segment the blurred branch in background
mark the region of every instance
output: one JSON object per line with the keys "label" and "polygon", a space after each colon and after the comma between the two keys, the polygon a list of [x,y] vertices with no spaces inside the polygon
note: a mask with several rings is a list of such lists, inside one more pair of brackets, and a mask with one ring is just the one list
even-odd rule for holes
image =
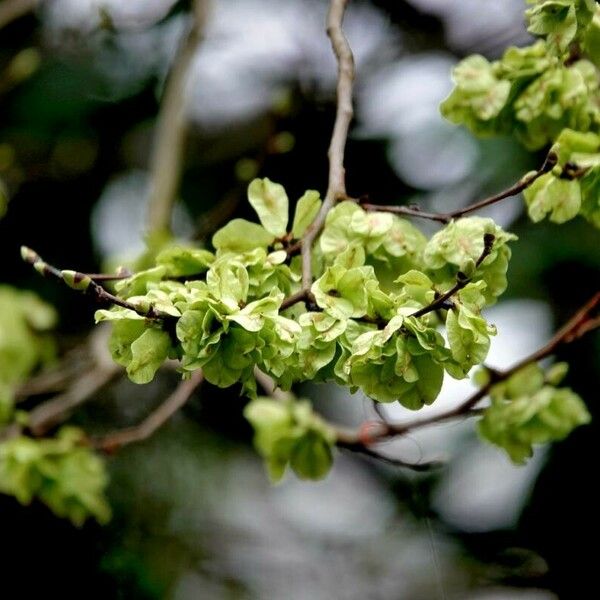
{"label": "blurred branch in background", "polygon": [[192,21],[189,31],[182,41],[167,79],[160,110],[157,121],[153,147],[150,162],[150,184],[148,211],[148,221],[147,225],[150,236],[171,232],[171,218],[183,167],[182,163],[186,137],[186,99],[185,88],[188,78],[189,71],[195,57],[197,48],[202,39],[208,11],[208,0],[195,0],[192,9]]}
{"label": "blurred branch in background", "polygon": [[91,334],[84,344],[77,348],[74,353],[84,355],[84,359],[76,364],[77,368],[72,371],[70,363],[75,359],[68,354],[66,360],[56,370],[44,373],[37,378],[24,385],[20,392],[21,400],[25,400],[26,394],[30,396],[52,392],[57,388],[63,391],[29,411],[26,427],[15,424],[0,432],[0,439],[5,440],[20,435],[25,427],[36,437],[45,435],[51,428],[68,419],[76,409],[95,396],[97,392],[109,383],[122,372],[122,368],[112,361],[107,345],[109,329],[101,327]]}
{"label": "blurred branch in background", "polygon": [[94,447],[108,451],[113,451],[125,445],[142,441],[148,438],[170,419],[190,398],[195,390],[202,384],[204,378],[202,370],[198,370],[191,374],[190,378],[182,381],[168,398],[154,411],[138,425],[118,431],[92,441]]}
{"label": "blurred branch in background", "polygon": [[3,0],[0,4],[0,29],[1,29],[18,19],[26,15],[35,9],[43,0]]}
{"label": "blurred branch in background", "polygon": [[29,413],[28,428],[34,436],[41,436],[45,434],[54,426],[70,417],[72,412],[92,397],[101,389],[123,371],[117,364],[106,364],[100,365],[96,364],[88,372],[81,374],[72,386],[63,393],[40,405]]}

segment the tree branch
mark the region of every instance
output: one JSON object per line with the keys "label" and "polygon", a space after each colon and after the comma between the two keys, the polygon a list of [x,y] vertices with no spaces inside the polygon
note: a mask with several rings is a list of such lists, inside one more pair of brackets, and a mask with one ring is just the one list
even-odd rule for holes
{"label": "tree branch", "polygon": [[122,367],[116,364],[99,366],[99,365],[79,377],[70,389],[41,404],[29,412],[28,419],[28,429],[36,436],[42,436],[50,429],[70,416],[73,410],[88,400],[113,379],[122,372]]}
{"label": "tree branch", "polygon": [[600,291],[598,291],[585,305],[581,307],[573,317],[550,339],[548,343],[531,356],[517,363],[510,369],[509,376],[523,367],[530,363],[539,361],[555,353],[556,349],[561,345],[571,343],[596,328],[600,328],[600,316],[593,317],[592,313],[600,307]]}
{"label": "tree branch", "polygon": [[456,407],[440,414],[406,423],[400,423],[396,424],[382,421],[372,421],[364,423],[358,430],[351,430],[339,429],[337,433],[337,444],[341,447],[363,453],[372,444],[393,437],[401,436],[421,428],[451,420],[480,415],[481,411],[475,406],[488,395],[493,386],[507,379],[526,366],[539,361],[555,353],[558,347],[564,344],[569,344],[595,328],[600,327],[600,318],[592,315],[600,306],[600,290],[550,339],[548,343],[537,351],[503,371],[489,368],[490,381],[474,393]]}
{"label": "tree branch", "polygon": [[161,107],[157,122],[153,148],[150,160],[150,173],[147,227],[150,234],[170,233],[172,214],[181,177],[186,138],[186,97],[185,88],[191,66],[202,38],[206,20],[208,0],[195,0],[192,9],[192,23],[179,48],[165,86]]}
{"label": "tree branch", "polygon": [[554,152],[550,152],[547,156],[543,164],[538,170],[528,174],[523,177],[517,182],[508,188],[496,194],[467,206],[448,213],[433,213],[423,211],[417,207],[400,206],[392,205],[381,205],[366,203],[360,203],[364,210],[376,212],[388,212],[400,215],[422,218],[439,222],[445,224],[449,223],[453,219],[459,218],[510,197],[517,195],[534,183],[538,178],[552,170],[557,162],[557,157]]}
{"label": "tree branch", "polygon": [[75,356],[66,356],[63,368],[53,373],[44,374],[32,380],[19,389],[20,400],[24,399],[24,394],[28,392],[32,395],[50,392],[56,383],[65,390],[61,393],[35,407],[28,413],[26,426],[15,422],[0,432],[0,440],[10,439],[22,433],[25,428],[35,436],[42,436],[51,428],[67,419],[73,411],[91,398],[121,372],[122,368],[113,362],[108,351],[108,327],[99,327],[87,338],[87,343],[72,351]]}
{"label": "tree branch", "polygon": [[276,383],[272,377],[262,371],[258,367],[254,367],[254,377],[263,390],[265,394],[277,400],[286,400],[294,397],[292,393],[284,391],[277,387]]}
{"label": "tree branch", "polygon": [[172,394],[153,412],[143,421],[139,425],[118,431],[99,438],[92,439],[91,443],[96,448],[108,451],[113,451],[125,445],[142,441],[148,438],[164,424],[187,402],[193,393],[201,384],[204,378],[202,371],[198,370],[193,372],[190,378],[181,382]]}
{"label": "tree branch", "polygon": [[312,245],[323,226],[328,213],[337,201],[346,197],[344,158],[345,147],[349,129],[353,116],[352,93],[355,74],[353,54],[346,38],[343,33],[342,24],[348,0],[331,0],[327,21],[327,32],[331,40],[332,47],[338,63],[337,96],[337,105],[336,116],[328,153],[329,163],[328,187],[324,201],[319,212],[314,220],[304,233],[301,242],[302,264],[302,285],[304,297],[310,299],[311,294],[310,289],[312,282]]}
{"label": "tree branch", "polygon": [[284,310],[297,303],[301,301],[308,301],[314,304],[314,298],[311,291],[310,292],[310,288],[304,288],[293,294],[283,299],[280,310]]}
{"label": "tree branch", "polygon": [[[419,317],[442,308],[444,308],[449,299],[465,287],[472,281],[473,276],[468,277],[463,273],[459,271],[456,284],[449,290],[438,297],[429,305],[411,314],[410,316]],[[484,247],[482,252],[475,264],[474,276],[476,270],[489,255],[492,251],[495,235],[487,233],[484,236]]]}
{"label": "tree branch", "polygon": [[85,273],[84,276],[88,277],[96,282],[103,281],[109,282],[114,281],[118,281],[126,279],[131,277],[134,273],[120,266],[116,273]]}
{"label": "tree branch", "polygon": [[52,393],[62,392],[69,387],[74,379],[79,376],[82,370],[87,370],[91,366],[91,361],[90,357],[86,355],[86,348],[87,344],[81,344],[68,353],[54,369],[47,371],[43,371],[26,381],[18,387],[15,393],[15,398],[16,402],[20,402],[34,396]]}
{"label": "tree branch", "polygon": [[26,15],[36,9],[41,2],[41,0],[5,0],[0,3],[0,30],[14,21]]}
{"label": "tree branch", "polygon": [[[151,306],[146,310],[114,295],[110,293],[101,286],[89,275],[80,272],[69,270],[61,270],[45,262],[36,252],[22,245],[21,250],[21,255],[24,261],[32,265],[37,272],[44,276],[57,278],[73,289],[90,295],[97,301],[104,304],[121,306],[149,319],[161,319],[169,317],[159,312]],[[118,279],[123,278],[120,276],[114,276]]]}
{"label": "tree branch", "polygon": [[361,446],[360,448],[351,445],[345,446],[338,442],[339,447],[349,450],[385,463],[393,466],[411,470],[417,472],[426,472],[441,467],[444,463],[440,461],[412,462],[382,454],[366,446]]}

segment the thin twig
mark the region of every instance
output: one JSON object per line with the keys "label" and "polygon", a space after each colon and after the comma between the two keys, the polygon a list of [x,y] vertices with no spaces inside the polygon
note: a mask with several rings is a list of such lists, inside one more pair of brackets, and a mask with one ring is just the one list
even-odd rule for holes
{"label": "thin twig", "polygon": [[65,356],[62,367],[54,372],[43,374],[19,388],[17,397],[19,401],[39,393],[48,393],[60,388],[65,391],[38,405],[28,413],[27,427],[14,423],[0,432],[0,440],[10,439],[21,434],[26,428],[35,436],[43,435],[50,429],[68,418],[73,410],[95,396],[97,392],[121,372],[121,368],[112,362],[108,349],[108,336],[110,328],[100,325],[88,338],[86,343],[78,347]]}
{"label": "thin twig", "polygon": [[[113,362],[108,349],[108,339],[111,329],[107,326],[100,326],[88,337],[85,345],[73,350],[85,357],[86,368],[82,369],[80,363],[78,376],[64,392],[55,396],[49,400],[40,404],[30,411],[28,417],[28,429],[33,435],[40,436],[56,425],[66,420],[74,410],[95,396],[101,389],[122,372],[122,368]],[[66,356],[65,361],[73,360],[73,356]]]}
{"label": "thin twig", "polygon": [[333,202],[346,196],[344,160],[345,148],[351,121],[353,117],[353,107],[352,98],[355,73],[354,60],[351,48],[343,32],[342,24],[348,0],[331,0],[330,8],[327,20],[327,32],[331,40],[332,47],[338,62],[337,101],[337,109],[334,127],[328,152],[329,164],[329,175],[326,199],[331,198]]}
{"label": "thin twig", "polygon": [[68,388],[73,379],[79,376],[83,362],[85,366],[84,371],[89,365],[89,360],[78,360],[81,358],[73,353],[68,360],[63,361],[61,365],[54,370],[40,373],[22,384],[15,392],[15,398],[17,402],[22,401],[31,397],[50,393],[61,392]]}
{"label": "thin twig", "polygon": [[201,370],[194,371],[190,378],[181,382],[175,390],[162,404],[137,426],[128,428],[91,440],[92,446],[107,451],[113,451],[125,445],[142,441],[148,438],[163,425],[187,402],[193,393],[200,385],[204,378]]}
{"label": "thin twig", "polygon": [[[420,317],[444,307],[450,298],[469,284],[473,276],[468,277],[463,273],[459,271],[456,283],[452,288],[438,297],[430,304],[409,315],[415,317]],[[474,276],[476,270],[489,255],[492,251],[495,235],[487,233],[484,236],[484,247],[482,252],[475,264]]]}
{"label": "thin twig", "polygon": [[23,401],[33,396],[61,392],[69,388],[77,377],[83,372],[93,369],[97,363],[103,365],[112,362],[108,349],[108,327],[98,326],[83,342],[76,345],[66,353],[52,370],[44,371],[32,377],[18,388],[15,393],[15,398],[17,402]]}
{"label": "thin twig", "polygon": [[279,310],[284,310],[297,303],[303,301],[307,301],[314,302],[310,288],[303,288],[297,292],[287,297],[283,300]]}
{"label": "thin twig", "polygon": [[172,214],[181,177],[186,138],[186,86],[190,69],[203,36],[207,14],[208,0],[195,0],[192,9],[192,23],[178,50],[166,84],[156,127],[153,149],[150,160],[150,196],[148,202],[148,229],[150,234],[170,233]]}
{"label": "thin twig", "polygon": [[425,472],[441,467],[445,464],[441,461],[412,462],[382,454],[368,447],[364,446],[359,448],[353,445],[346,446],[338,442],[339,447],[370,457],[376,460],[393,466],[411,470],[417,472]]}
{"label": "thin twig", "polygon": [[28,429],[36,436],[42,436],[50,429],[67,418],[73,410],[81,405],[91,398],[121,372],[123,368],[116,364],[112,364],[101,367],[97,366],[79,377],[71,388],[48,401],[31,410],[28,416]]}
{"label": "thin twig", "polygon": [[314,306],[315,300],[310,288],[313,282],[312,271],[312,246],[324,226],[327,215],[337,201],[346,198],[344,159],[345,148],[350,125],[353,117],[352,95],[355,72],[353,55],[342,28],[343,20],[348,0],[331,0],[330,7],[327,18],[327,30],[338,65],[336,118],[328,151],[329,166],[328,187],[324,201],[319,212],[300,240],[287,249],[289,257],[300,250],[302,257],[302,289],[283,300],[282,310],[302,301],[306,301]]}
{"label": "thin twig", "polygon": [[369,212],[387,212],[399,215],[426,219],[445,224],[449,223],[451,219],[446,213],[433,213],[424,211],[415,206],[382,205],[367,203],[361,203],[360,206],[365,210]]}
{"label": "thin twig", "polygon": [[67,270],[61,270],[44,261],[36,252],[24,246],[21,249],[21,255],[24,261],[32,265],[38,273],[44,276],[48,276],[59,279],[64,282],[73,289],[90,295],[95,298],[98,302],[109,305],[117,305],[130,310],[149,319],[160,319],[169,317],[159,312],[151,306],[147,307],[142,307],[135,305],[112,294],[106,290],[87,274],[75,271]]}
{"label": "thin twig", "polygon": [[388,212],[400,215],[427,219],[446,224],[453,220],[464,216],[496,203],[507,198],[514,196],[522,192],[530,186],[540,177],[550,171],[557,164],[557,157],[554,152],[550,152],[547,156],[543,164],[538,170],[528,174],[523,177],[517,182],[505,190],[465,207],[446,213],[434,213],[423,211],[417,207],[400,206],[392,205],[380,205],[368,203],[360,203],[364,210],[376,212]]}
{"label": "thin twig", "polygon": [[74,377],[77,370],[72,370],[61,369],[46,373],[42,373],[21,385],[15,392],[16,401],[20,401],[33,396],[64,391],[68,386],[70,380]]}
{"label": "thin twig", "polygon": [[600,307],[600,290],[582,307],[576,313],[551,339],[545,346],[529,357],[515,364],[510,370],[509,375],[510,375],[530,363],[539,361],[554,353],[560,345],[570,343],[596,328],[600,327],[600,317],[591,317],[592,313]]}
{"label": "thin twig", "polygon": [[349,129],[353,116],[352,93],[355,74],[353,54],[342,29],[342,24],[348,0],[331,0],[327,21],[327,32],[331,40],[332,47],[338,63],[337,96],[337,106],[335,122],[328,152],[329,168],[328,187],[324,201],[319,212],[302,237],[302,288],[310,300],[310,289],[312,282],[312,245],[323,227],[328,213],[337,201],[346,197],[344,161],[344,154]]}
{"label": "thin twig", "polygon": [[116,273],[85,273],[84,275],[97,282],[102,281],[110,282],[123,280],[131,277],[133,273],[127,269],[119,268]]}
{"label": "thin twig", "polygon": [[259,385],[263,389],[264,393],[273,398],[279,400],[286,400],[293,396],[290,392],[286,392],[277,387],[276,382],[267,374],[262,371],[256,366],[254,369],[254,376]]}
{"label": "thin twig", "polygon": [[0,29],[1,29],[18,19],[25,16],[37,8],[37,7],[41,2],[41,0],[5,0],[0,3]]}
{"label": "thin twig", "polygon": [[503,371],[497,370],[489,370],[490,381],[454,408],[442,413],[408,423],[372,422],[365,423],[357,430],[338,429],[337,434],[338,445],[360,452],[372,444],[393,437],[401,436],[418,429],[451,420],[480,415],[481,411],[475,406],[487,396],[494,385],[507,379],[526,366],[539,361],[555,353],[558,347],[564,344],[569,344],[595,328],[600,327],[600,318],[591,315],[600,307],[600,290],[551,338],[547,344],[532,354]]}

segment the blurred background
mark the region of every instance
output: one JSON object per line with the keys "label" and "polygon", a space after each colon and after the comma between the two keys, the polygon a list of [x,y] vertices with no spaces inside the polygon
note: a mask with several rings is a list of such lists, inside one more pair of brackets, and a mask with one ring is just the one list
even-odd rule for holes
{"label": "blurred background", "polygon": [[[269,483],[240,412],[244,402],[237,389],[223,391],[206,386],[153,438],[108,457],[114,518],[106,528],[90,523],[79,529],[55,518],[41,503],[22,508],[14,499],[0,496],[0,523],[4,549],[2,598],[27,597],[40,591],[69,598],[212,599],[545,599],[593,597],[598,588],[595,551],[600,500],[592,478],[599,444],[596,421],[550,448],[541,448],[526,467],[514,467],[500,451],[478,442],[471,422],[438,426],[384,445],[382,452],[413,462],[444,458],[446,467],[418,474],[346,454],[339,455],[332,474],[318,485],[289,479],[274,488]],[[25,243],[59,266],[91,272],[135,258],[144,248],[145,210],[152,173],[155,131],[167,74],[190,25],[190,2],[173,0],[0,0],[0,215],[0,281],[36,291],[60,310],[59,343],[67,349],[90,332],[94,308],[88,300],[40,277],[20,262],[18,247]],[[244,198],[248,180],[259,174],[284,184],[292,200],[308,188],[326,190],[326,152],[334,115],[335,65],[323,27],[328,2],[320,0],[212,0],[200,44],[190,59],[183,97],[186,133],[173,227],[178,236],[203,243],[231,215],[250,216]],[[476,51],[494,59],[510,44],[527,44],[522,0],[354,0],[344,25],[357,59],[356,118],[347,150],[348,191],[382,203],[413,203],[444,212],[505,187],[542,162],[509,139],[479,140],[441,120],[437,106],[450,89],[450,68],[463,56]],[[488,314],[499,330],[488,363],[502,368],[533,351],[597,288],[600,271],[598,232],[580,219],[561,225],[528,223],[518,197],[496,205],[486,213],[520,236],[513,249],[508,292]],[[142,388],[119,378],[73,418],[82,425],[128,426],[140,421],[176,384],[176,376],[166,373]],[[572,365],[568,380],[597,418],[600,335],[596,333],[560,351]],[[368,399],[333,388],[308,386],[303,391],[323,413],[341,423],[356,424],[375,415]],[[432,412],[465,398],[470,383],[449,381]],[[405,419],[407,411],[387,406],[388,418]]]}

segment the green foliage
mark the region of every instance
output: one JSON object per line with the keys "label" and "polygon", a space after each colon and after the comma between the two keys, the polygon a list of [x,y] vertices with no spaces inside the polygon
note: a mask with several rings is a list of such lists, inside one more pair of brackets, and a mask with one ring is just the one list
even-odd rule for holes
{"label": "green foliage", "polygon": [[483,292],[486,288],[484,282],[480,281],[468,285],[455,296],[454,308],[447,313],[446,324],[447,335],[453,359],[462,368],[462,373],[465,377],[473,366],[483,363],[488,353],[490,345],[490,336],[495,335],[496,331],[495,327],[487,323],[480,313],[486,301]]}
{"label": "green foliage", "polygon": [[312,190],[308,190],[297,202],[292,229],[292,235],[296,238],[300,238],[317,215],[322,205],[320,198],[319,192]]}
{"label": "green foliage", "polygon": [[594,13],[583,38],[583,46],[588,56],[596,66],[600,66],[600,8],[596,5],[594,8]]}
{"label": "green foliage", "polygon": [[[317,193],[309,190],[298,202],[291,232],[280,230],[288,225],[287,196],[279,184],[259,179],[249,185],[249,196],[264,226],[238,220],[228,224],[212,238],[217,252],[180,247],[171,248],[158,256],[157,265],[117,284],[119,294],[145,314],[151,306],[163,319],[147,319],[132,310],[119,307],[98,311],[95,319],[114,321],[110,347],[114,360],[125,367],[130,378],[137,383],[149,382],[166,357],[178,359],[183,373],[202,368],[207,381],[222,388],[241,383],[243,392],[256,399],[255,367],[269,374],[284,391],[301,381],[333,381],[385,403],[397,401],[414,411],[436,400],[446,373],[461,379],[486,357],[494,330],[481,314],[504,291],[510,251],[507,244],[515,238],[487,219],[472,217],[450,223],[430,239],[406,220],[391,214],[367,212],[354,202],[341,202],[330,211],[314,252],[313,307],[301,302],[282,310],[283,298],[301,290],[301,260],[286,251],[307,228],[322,205]],[[321,421],[300,417],[308,411],[304,404],[275,405],[264,399],[252,403],[247,412],[257,431],[257,444],[275,478],[280,476],[288,463],[301,477],[314,478],[325,474],[331,459],[330,440],[317,425]],[[450,305],[435,312],[427,309],[439,295],[453,288],[460,278],[463,286]],[[483,261],[485,235],[494,239]],[[447,339],[437,330],[442,320],[447,324]],[[269,436],[276,431],[280,420],[282,424],[275,442]],[[267,424],[259,424],[261,414]]]}
{"label": "green foliage", "polygon": [[49,363],[54,358],[54,345],[47,333],[55,324],[57,317],[53,308],[42,301],[33,293],[2,285],[0,289],[0,424],[8,422],[12,415],[14,390],[39,366]]}
{"label": "green foliage", "polygon": [[141,384],[150,382],[158,369],[167,358],[170,345],[169,333],[153,328],[148,328],[138,337],[132,343],[130,347],[131,355],[131,359],[127,365],[127,373],[131,380],[136,383]]}
{"label": "green foliage", "polygon": [[525,194],[531,219],[538,221],[549,215],[552,222],[563,223],[580,213],[596,226],[600,226],[600,208],[596,186],[600,155],[597,135],[600,131],[600,88],[596,66],[600,65],[600,6],[591,0],[529,0],[533,5],[526,13],[530,32],[545,38],[526,48],[509,48],[500,60],[491,63],[481,56],[469,56],[455,68],[453,76],[455,88],[441,106],[442,114],[453,123],[463,124],[480,136],[513,134],[528,148],[535,150],[553,143],[562,147],[560,167],[538,179]]}
{"label": "green foliage", "polygon": [[80,527],[91,516],[101,523],[106,523],[110,518],[110,509],[104,497],[104,491],[108,481],[103,462],[92,450],[84,445],[84,433],[74,427],[63,427],[54,438],[36,439],[24,436],[19,436],[8,440],[0,445],[0,492],[14,496],[22,504],[30,504],[33,499],[37,498],[46,504],[57,516],[67,518]]}
{"label": "green foliage", "polygon": [[[471,367],[485,359],[494,330],[480,313],[505,290],[509,251],[507,243],[514,239],[488,219],[466,218],[450,223],[428,241],[418,229],[396,215],[366,212],[354,202],[341,202],[329,214],[315,252],[316,279],[311,290],[317,305],[310,310],[300,304],[281,311],[283,298],[300,290],[300,259],[288,256],[284,244],[293,242],[295,234],[277,230],[280,242],[271,237],[267,246],[259,236],[245,239],[244,252],[234,252],[237,242],[222,244],[222,230],[216,234],[216,253],[177,247],[158,257],[158,265],[117,284],[120,295],[146,312],[151,305],[165,320],[148,320],[131,310],[118,307],[97,312],[97,320],[115,321],[110,346],[115,361],[125,366],[132,381],[148,383],[166,357],[179,359],[183,372],[202,368],[208,381],[224,388],[240,382],[245,392],[255,397],[254,367],[266,372],[284,389],[305,380],[334,381],[384,402],[398,401],[415,410],[433,402],[439,393],[445,372],[454,377],[465,377]],[[249,195],[273,237],[275,213],[279,223],[289,223],[281,208],[287,205],[287,196],[281,186],[264,179],[249,185]],[[413,316],[416,311],[428,307],[438,295],[454,287],[459,276],[469,278],[450,310]],[[303,232],[321,205],[317,193],[308,191],[299,202],[293,222],[297,232]],[[486,234],[495,237],[491,251],[477,267]],[[437,329],[442,313],[447,312],[448,343]],[[223,228],[232,233],[235,221]]]}
{"label": "green foliage", "polygon": [[478,425],[480,435],[486,440],[504,449],[514,463],[521,464],[533,455],[533,446],[563,439],[577,426],[589,423],[590,416],[585,405],[579,396],[569,389],[556,387],[566,372],[566,365],[560,362],[545,373],[536,363],[528,365],[503,382],[493,386],[490,394],[492,401]]}
{"label": "green foliage", "polygon": [[549,214],[550,220],[556,223],[563,223],[575,217],[579,212],[581,205],[581,192],[579,182],[572,180],[562,179],[551,174],[547,174],[538,179],[524,194],[528,207],[528,214],[534,222],[538,222]]}
{"label": "green foliage", "polygon": [[309,401],[290,398],[286,400],[279,400],[263,397],[259,397],[248,404],[244,412],[245,416],[252,425],[255,431],[254,443],[258,451],[265,459],[271,481],[277,482],[282,478],[288,464],[300,479],[318,480],[326,476],[332,465],[332,452],[335,441],[335,432],[313,411]]}
{"label": "green foliage", "polygon": [[[102,461],[88,448],[83,446],[83,432],[66,426],[53,439],[35,439],[21,435],[0,442],[0,492],[14,496],[23,504],[28,504],[36,497],[49,506],[58,516],[69,518],[75,525],[80,525],[91,515],[101,522],[106,522],[111,514],[103,495],[107,480]],[[26,422],[26,413],[13,413],[14,390],[37,368],[50,362],[54,356],[54,344],[47,332],[54,326],[57,318],[54,309],[39,299],[35,294],[0,285],[0,423],[5,424],[13,420]]]}
{"label": "green foliage", "polygon": [[[245,411],[256,432],[256,446],[266,460],[272,479],[279,480],[288,464],[301,478],[323,477],[330,466],[333,435],[305,403],[257,399],[254,370],[259,367],[285,391],[301,381],[333,381],[381,402],[398,402],[414,411],[433,403],[441,390],[445,373],[455,378],[465,378],[473,367],[485,361],[495,329],[482,314],[505,291],[512,236],[488,218],[468,217],[449,222],[430,238],[404,219],[389,213],[370,213],[352,201],[339,202],[329,213],[313,252],[312,303],[301,302],[282,309],[283,299],[301,290],[301,258],[289,252],[322,206],[317,193],[309,191],[299,200],[291,229],[288,233],[287,195],[280,185],[265,179],[250,183],[249,198],[263,225],[235,219],[212,237],[216,252],[183,247],[173,247],[158,256],[157,265],[117,284],[119,295],[146,314],[151,306],[162,318],[148,320],[135,311],[119,307],[98,311],[95,319],[113,321],[110,352],[134,382],[147,383],[166,358],[178,359],[183,373],[202,368],[207,381],[222,388],[241,383],[242,391],[254,399]],[[494,402],[479,425],[483,436],[506,449],[515,461],[522,461],[531,451],[532,444],[560,438],[585,418],[573,393],[554,388],[560,369],[530,389],[518,388],[519,376],[493,388]],[[535,181],[528,196],[532,217],[548,214],[561,222],[575,211],[559,192],[572,169],[587,168],[577,185],[590,185],[586,178],[594,176],[594,154],[600,147],[596,134],[564,130],[553,147],[558,159],[553,171]],[[433,310],[430,305],[451,289],[449,301]],[[563,424],[548,425],[553,415],[565,410]],[[555,190],[545,191],[551,180]],[[438,330],[445,323],[445,336]]]}
{"label": "green foliage", "polygon": [[558,163],[551,172],[545,174],[536,180],[524,193],[529,215],[535,223],[549,215],[551,222],[562,223],[580,214],[600,228],[600,136],[592,132],[584,133],[565,128],[561,133],[552,148],[558,159]]}
{"label": "green foliage", "polygon": [[[209,383],[222,387],[237,385],[252,399],[244,412],[255,431],[255,444],[275,482],[282,477],[288,465],[302,479],[322,479],[330,469],[336,432],[314,413],[308,401],[257,398],[255,371],[260,368],[284,391],[303,381],[334,382],[381,402],[398,402],[413,411],[434,403],[447,375],[460,379],[485,362],[495,330],[484,313],[505,291],[513,236],[487,218],[470,217],[451,220],[430,238],[407,220],[388,212],[370,212],[350,199],[336,203],[324,217],[319,192],[309,189],[298,201],[292,218],[285,187],[266,178],[251,181],[247,197],[261,224],[235,218],[212,236],[213,251],[179,245],[165,245],[154,235],[143,270],[115,284],[116,294],[128,304],[96,312],[96,321],[112,321],[110,352],[135,383],[147,384],[167,359],[177,360],[183,377],[200,368]],[[514,134],[529,150],[551,146],[545,170],[527,174],[521,182],[530,219],[563,223],[581,215],[600,228],[600,7],[591,0],[528,0],[527,20],[529,32],[542,38],[526,48],[508,48],[500,59],[492,62],[479,55],[464,58],[453,71],[454,89],[441,106],[442,114],[453,123],[465,125],[479,136]],[[90,514],[102,521],[107,514],[101,499],[104,477],[92,454],[81,446],[81,435],[66,430],[55,441],[18,438],[0,446],[2,460],[0,486],[26,503],[37,495],[57,512],[80,524]],[[482,437],[506,450],[513,461],[522,462],[531,455],[533,445],[563,438],[576,426],[590,421],[584,404],[571,390],[557,387],[566,370],[558,364],[545,373],[533,364],[491,388],[492,402],[478,425]],[[45,359],[38,333],[53,320],[16,293],[0,289],[0,335],[6,327],[8,344],[0,337],[0,419],[11,418],[13,388]],[[301,240],[320,213],[325,222],[311,250],[313,280],[309,291],[302,287]],[[92,280],[73,271],[61,271],[63,281],[77,290],[93,291]],[[63,465],[80,482],[69,492],[67,477],[62,478]],[[482,369],[478,377],[480,385],[488,385],[489,373]],[[25,256],[43,273],[48,267]]]}
{"label": "green foliage", "polygon": [[[447,288],[453,284],[459,272],[471,277],[474,282],[482,281],[486,284],[480,290],[488,305],[495,303],[496,299],[504,292],[507,286],[506,274],[511,253],[507,243],[517,239],[515,235],[505,232],[490,219],[478,217],[470,217],[453,221],[434,235],[424,249],[424,259],[435,281]],[[476,260],[481,256],[484,248],[484,238],[486,234],[495,236],[492,250],[474,274]]]}
{"label": "green foliage", "polygon": [[271,182],[267,177],[263,179],[254,179],[250,184],[248,188],[248,198],[251,205],[255,209],[264,228],[275,237],[282,237],[286,234],[288,219],[288,198],[284,188],[279,184]]}
{"label": "green foliage", "polygon": [[248,251],[258,247],[266,248],[273,242],[274,237],[260,225],[241,219],[234,219],[214,235],[212,241],[213,245],[218,251],[240,253]]}
{"label": "green foliage", "polygon": [[528,48],[509,48],[500,60],[490,63],[482,56],[473,56],[463,60],[454,70],[453,77],[455,88],[449,97],[441,105],[442,114],[451,122],[465,125],[479,136],[514,134],[528,149],[539,149],[554,141],[565,127],[582,131],[597,130],[600,119],[600,109],[598,105],[598,79],[594,65],[584,58],[569,64],[553,55],[549,47],[543,42],[539,42]]}
{"label": "green foliage", "polygon": [[534,6],[526,11],[529,32],[533,34],[546,37],[550,46],[558,52],[564,52],[568,50],[569,46],[575,39],[581,29],[589,20],[589,2],[584,2],[568,0],[528,0]]}

